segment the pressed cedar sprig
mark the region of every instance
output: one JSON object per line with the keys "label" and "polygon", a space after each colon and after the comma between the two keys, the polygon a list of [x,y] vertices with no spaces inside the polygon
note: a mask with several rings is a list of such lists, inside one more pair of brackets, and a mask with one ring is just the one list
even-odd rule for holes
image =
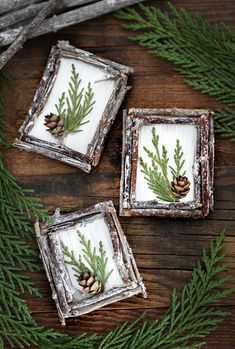
{"label": "pressed cedar sprig", "polygon": [[[151,166],[148,166],[146,162],[144,162],[143,158],[140,158],[141,171],[145,174],[145,178],[148,184],[149,189],[156,195],[156,197],[164,201],[172,202],[179,201],[182,197],[186,196],[189,190],[186,192],[185,188],[179,184],[183,181],[178,181],[179,177],[184,177],[186,172],[182,170],[185,163],[183,156],[184,154],[179,140],[177,139],[175,148],[174,153],[174,157],[175,167],[169,166],[169,160],[166,147],[162,145],[162,149],[160,149],[159,144],[159,137],[156,133],[155,126],[152,129],[152,143],[154,147],[155,153],[151,151],[144,147],[144,150],[148,156],[151,160]],[[177,181],[175,182],[173,187],[172,183],[168,177],[168,169],[170,169],[172,176],[173,182]],[[185,195],[181,195],[182,191]]]}
{"label": "pressed cedar sprig", "polygon": [[99,247],[98,252],[95,246],[93,249],[91,246],[91,241],[86,239],[85,235],[83,235],[78,229],[77,231],[80,243],[82,246],[82,255],[79,255],[78,260],[75,256],[73,250],[69,250],[67,246],[62,242],[61,243],[64,253],[67,258],[69,258],[64,261],[68,264],[71,265],[80,286],[82,286],[84,291],[87,293],[98,293],[104,291],[104,289],[108,279],[113,271],[114,270],[107,271],[108,258],[105,251],[102,241],[99,242]]}
{"label": "pressed cedar sprig", "polygon": [[[58,115],[51,115],[45,116],[45,124],[50,132],[55,136],[60,137],[65,136],[70,133],[74,133],[82,131],[81,126],[89,122],[86,118],[92,110],[95,103],[94,97],[94,93],[90,82],[89,82],[85,91],[84,88],[80,88],[81,83],[81,79],[79,77],[79,73],[77,72],[74,64],[72,64],[71,75],[69,84],[69,88],[67,92],[63,92],[60,97],[58,102],[55,106]],[[50,118],[57,117],[52,123]]]}

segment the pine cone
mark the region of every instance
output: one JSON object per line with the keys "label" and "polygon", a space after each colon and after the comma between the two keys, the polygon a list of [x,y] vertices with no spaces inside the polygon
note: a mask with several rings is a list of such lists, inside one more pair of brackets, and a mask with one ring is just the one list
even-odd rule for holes
{"label": "pine cone", "polygon": [[60,116],[52,113],[49,114],[44,117],[44,124],[48,129],[48,130],[52,135],[56,137],[60,137],[63,136],[64,128],[64,123]]}
{"label": "pine cone", "polygon": [[188,193],[190,189],[190,183],[187,177],[185,176],[179,176],[175,178],[174,181],[171,182],[171,189],[173,194],[176,198],[180,199],[186,196]]}
{"label": "pine cone", "polygon": [[102,290],[102,286],[100,281],[98,280],[97,279],[95,275],[88,271],[86,272],[81,274],[79,278],[79,285],[82,287],[84,292],[86,293],[93,294],[97,294],[101,292]]}

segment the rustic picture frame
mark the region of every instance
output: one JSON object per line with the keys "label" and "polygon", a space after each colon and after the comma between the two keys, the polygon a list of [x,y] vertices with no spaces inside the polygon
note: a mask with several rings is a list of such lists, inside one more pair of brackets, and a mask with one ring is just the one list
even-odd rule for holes
{"label": "rustic picture frame", "polygon": [[[60,320],[62,325],[65,325],[65,318],[76,317],[112,303],[139,294],[146,298],[147,296],[144,284],[137,268],[133,254],[121,227],[112,201],[105,201],[97,204],[86,209],[63,215],[60,214],[59,209],[56,210],[51,223],[35,223],[35,231],[40,252],[43,263],[52,291],[52,297],[55,302]],[[84,224],[100,217],[104,217],[110,233],[114,254],[113,258],[123,281],[123,285],[108,290],[78,302],[74,299],[70,280],[65,265],[65,261],[59,237],[59,233],[74,226],[78,223]]]}
{"label": "rustic picture frame", "polygon": [[[39,153],[54,159],[59,160],[68,164],[79,168],[88,173],[90,172],[92,167],[98,165],[107,135],[115,119],[117,113],[126,93],[131,87],[127,85],[128,76],[134,72],[132,68],[97,56],[89,52],[82,50],[70,45],[68,41],[59,41],[51,50],[45,70],[27,115],[22,125],[19,130],[21,136],[13,143],[18,148]],[[60,64],[61,58],[73,58],[97,67],[108,75],[108,79],[114,79],[115,86],[103,112],[95,133],[88,147],[86,154],[81,153],[59,144],[54,143],[43,140],[29,134],[34,126],[35,121],[45,105],[47,101],[54,84]]]}
{"label": "rustic picture frame", "polygon": [[[187,217],[200,218],[205,217],[213,210],[214,204],[213,192],[214,174],[214,129],[213,114],[210,110],[169,108],[167,109],[136,109],[124,110],[123,121],[123,140],[122,163],[122,170],[120,187],[120,216],[151,216],[174,217]],[[194,161],[193,168],[195,187],[195,200],[191,202],[187,203],[176,202],[172,203],[161,203],[156,200],[152,201],[136,201],[135,196],[135,192],[138,156],[138,134],[141,126],[146,125],[156,125],[159,124],[180,124],[185,125],[187,124],[196,125],[197,134],[196,147],[196,155]]]}

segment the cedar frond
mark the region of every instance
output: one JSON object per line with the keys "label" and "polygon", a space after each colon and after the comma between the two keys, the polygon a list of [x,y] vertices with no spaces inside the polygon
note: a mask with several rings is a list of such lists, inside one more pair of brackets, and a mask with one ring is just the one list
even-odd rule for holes
{"label": "cedar frond", "polygon": [[186,173],[186,171],[181,172],[185,163],[185,161],[183,158],[184,152],[183,154],[182,148],[178,139],[177,139],[175,148],[174,153],[175,168],[168,166],[170,167],[173,179],[173,180],[179,176],[184,176]]}
{"label": "cedar frond", "polygon": [[179,297],[175,289],[173,289],[171,297],[171,305],[164,317],[160,320],[149,324],[145,321],[143,325],[133,328],[129,323],[129,328],[125,323],[126,341],[121,338],[122,331],[115,333],[120,342],[115,343],[115,336],[113,339],[112,332],[107,334],[106,338],[101,343],[106,345],[98,347],[108,349],[146,349],[144,348],[153,349],[157,348],[166,349],[187,349],[200,348],[206,343],[203,340],[207,335],[215,331],[217,327],[229,313],[225,311],[220,311],[213,307],[219,300],[234,292],[234,289],[218,290],[218,288],[224,285],[227,281],[227,277],[216,279],[221,270],[227,270],[228,265],[221,263],[225,257],[225,253],[221,253],[224,246],[225,233],[222,231],[215,241],[210,243],[208,251],[204,250],[202,260],[198,262],[193,270],[190,282],[184,288]]}
{"label": "cedar frond", "polygon": [[159,146],[159,137],[156,133],[155,126],[152,129],[152,143],[155,149],[155,153],[152,152],[145,147],[144,146],[144,150],[148,156],[151,160],[151,166],[149,166],[144,162],[143,158],[140,158],[140,162],[141,170],[145,175],[145,179],[147,182],[149,188],[156,196],[158,198],[164,201],[174,202],[178,200],[172,193],[170,180],[168,178],[168,166],[172,173],[173,179],[180,175],[185,175],[185,171],[181,174],[182,169],[185,163],[183,158],[183,152],[178,139],[176,143],[174,158],[176,167],[175,169],[168,165],[169,161],[169,160],[165,146],[162,146],[162,151],[160,151]]}
{"label": "cedar frond", "polygon": [[94,93],[92,88],[90,82],[89,82],[86,90],[84,92],[84,88],[80,89],[81,81],[79,77],[79,73],[77,72],[74,64],[72,64],[71,77],[70,79],[68,93],[63,92],[58,102],[55,106],[58,114],[64,122],[65,134],[79,132],[82,130],[79,128],[89,122],[89,120],[85,120],[86,118],[92,110],[95,103],[94,97]]}
{"label": "cedar frond", "polygon": [[104,288],[106,284],[109,277],[114,270],[107,271],[108,256],[106,256],[106,252],[101,241],[99,243],[99,253],[97,252],[96,247],[91,248],[91,241],[86,239],[85,235],[84,235],[78,230],[76,230],[82,246],[82,250],[83,254],[79,256],[79,260],[75,258],[73,249],[70,251],[66,245],[62,241],[61,243],[65,256],[69,258],[64,262],[73,266],[73,269],[77,278],[79,278],[80,274],[89,271],[93,272],[101,283],[103,288]]}

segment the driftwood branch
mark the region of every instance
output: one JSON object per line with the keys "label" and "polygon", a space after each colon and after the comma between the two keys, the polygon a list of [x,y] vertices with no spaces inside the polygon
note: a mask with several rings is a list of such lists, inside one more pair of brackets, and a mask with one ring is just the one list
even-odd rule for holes
{"label": "driftwood branch", "polygon": [[[13,28],[12,27],[19,23],[22,26],[26,25],[27,21],[37,15],[38,12],[46,5],[47,1],[43,0],[45,1],[40,1],[39,3],[31,4],[22,8],[22,7],[18,9],[12,8],[12,10],[1,16],[0,17],[0,29],[3,30],[9,30],[9,27]],[[91,3],[98,2],[99,0],[96,1],[92,0],[61,0],[55,7],[55,13],[60,13],[65,10],[69,10],[69,9],[84,5],[86,4],[87,5]]]}
{"label": "driftwood branch", "polygon": [[38,0],[1,0],[0,3],[0,14],[2,14],[9,11],[19,9],[17,8],[21,8],[25,6],[39,2]]}
{"label": "driftwood branch", "polygon": [[[144,0],[102,0],[94,3],[86,4],[86,5],[58,15],[55,15],[43,21],[39,27],[31,32],[29,38],[34,37],[52,32],[55,32],[63,28],[100,16],[127,6],[135,4],[140,2]],[[20,32],[22,28],[14,28],[0,33],[0,46],[8,45],[12,43]],[[65,6],[65,8],[69,8],[72,5],[76,6],[81,5],[83,0],[75,0],[69,3],[69,0],[65,0],[57,7],[59,8]]]}
{"label": "driftwood branch", "polygon": [[[40,4],[46,0],[1,0],[0,3],[0,15],[11,11],[16,11],[36,3],[40,3]],[[56,9],[61,9],[74,7],[92,3],[99,1],[100,0],[61,0],[60,4],[56,5]]]}
{"label": "driftwood branch", "polygon": [[51,12],[54,9],[55,5],[61,0],[49,0],[43,8],[28,26],[23,29],[22,30],[19,35],[11,46],[5,51],[0,55],[0,69],[8,62],[17,51],[21,48],[24,43],[31,35],[35,30],[43,21]]}
{"label": "driftwood branch", "polygon": [[47,1],[46,1],[36,4],[32,4],[28,6],[15,11],[12,11],[3,16],[0,17],[0,29],[3,29],[7,27],[12,26],[18,23],[21,23],[26,20],[35,17],[47,3]]}

